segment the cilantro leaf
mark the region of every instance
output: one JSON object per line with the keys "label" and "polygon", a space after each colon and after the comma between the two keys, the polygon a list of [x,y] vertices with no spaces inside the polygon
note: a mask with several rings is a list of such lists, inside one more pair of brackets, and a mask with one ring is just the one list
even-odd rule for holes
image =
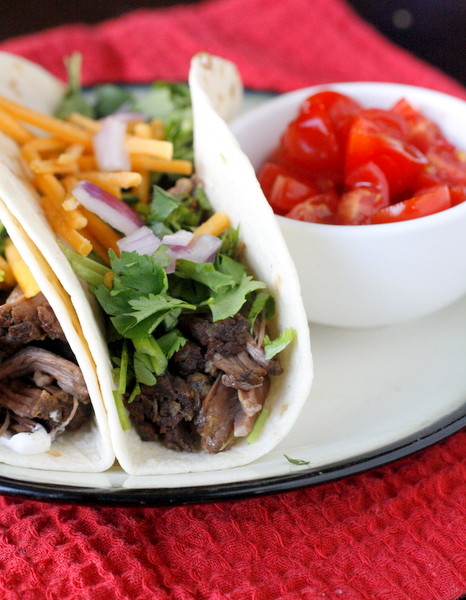
{"label": "cilantro leaf", "polygon": [[96,86],[93,90],[95,95],[94,110],[96,119],[102,118],[114,113],[125,104],[129,104],[129,109],[134,101],[132,93],[126,88],[120,85],[110,84],[104,84]]}
{"label": "cilantro leaf", "polygon": [[163,351],[167,358],[170,359],[173,355],[177,351],[186,344],[187,340],[181,333],[178,329],[174,329],[158,339],[157,341],[160,347]]}
{"label": "cilantro leaf", "polygon": [[173,309],[177,309],[181,308],[195,310],[196,306],[166,295],[157,295],[149,294],[149,296],[130,300],[129,304],[132,310],[131,313],[114,317],[112,321],[117,329],[125,336],[131,339],[144,339],[148,334],[152,333],[155,329]]}
{"label": "cilantro leaf", "polygon": [[185,84],[173,84],[160,81],[154,83],[150,92],[135,102],[134,109],[143,112],[151,118],[161,119],[164,123],[165,129],[165,138],[173,143],[174,149],[174,158],[193,160],[193,121],[189,86]]}
{"label": "cilantro leaf", "polygon": [[152,336],[149,336],[143,340],[133,340],[134,346],[138,354],[143,354],[149,357],[152,370],[155,375],[162,375],[165,371],[168,365],[168,360],[158,343]]}
{"label": "cilantro leaf", "polygon": [[220,272],[230,276],[235,282],[239,283],[247,271],[245,265],[242,264],[225,254],[219,254],[216,263],[217,268]]}
{"label": "cilantro leaf", "polygon": [[[166,273],[164,267],[171,263],[171,259],[166,253],[164,248],[162,252],[155,253],[151,256],[144,255],[140,255],[136,252],[122,252],[120,257],[116,256],[113,251],[109,251],[112,269],[114,273],[114,278],[113,289],[115,293],[125,290],[132,290],[137,291],[139,295],[156,294],[165,292],[168,288],[168,282]],[[166,255],[165,265],[159,259]]]}
{"label": "cilantro leaf", "polygon": [[244,275],[239,285],[222,292],[215,294],[204,303],[211,309],[213,320],[216,321],[221,320],[235,315],[240,311],[246,300],[246,296],[257,289],[266,288],[265,283],[255,280],[250,276]]}
{"label": "cilantro leaf", "polygon": [[203,284],[215,292],[221,292],[235,285],[235,280],[229,275],[218,271],[212,263],[197,263],[184,259],[177,260],[177,275],[182,274],[190,279]]}
{"label": "cilantro leaf", "polygon": [[301,459],[294,459],[284,454],[285,458],[291,463],[297,465],[309,465],[310,463],[310,461],[306,461]]}
{"label": "cilantro leaf", "polygon": [[157,379],[152,371],[152,365],[149,357],[145,354],[135,352],[133,358],[134,373],[138,382],[150,386],[156,385]]}

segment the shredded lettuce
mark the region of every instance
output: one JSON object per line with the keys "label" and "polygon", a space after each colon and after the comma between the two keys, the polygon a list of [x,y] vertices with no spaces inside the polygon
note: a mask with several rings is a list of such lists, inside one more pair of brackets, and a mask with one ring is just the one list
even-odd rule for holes
{"label": "shredded lettuce", "polygon": [[246,439],[247,443],[251,444],[257,441],[270,414],[270,410],[263,408],[256,420],[253,427],[252,431],[248,435]]}
{"label": "shredded lettuce", "polygon": [[270,340],[269,336],[265,335],[264,342],[265,358],[268,360],[272,358],[277,354],[283,350],[293,339],[295,335],[295,330],[292,328],[286,328],[276,339]]}

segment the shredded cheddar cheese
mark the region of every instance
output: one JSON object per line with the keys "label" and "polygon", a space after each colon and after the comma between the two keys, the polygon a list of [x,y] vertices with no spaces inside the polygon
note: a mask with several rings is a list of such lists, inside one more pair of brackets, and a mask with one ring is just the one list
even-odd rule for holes
{"label": "shredded cheddar cheese", "polygon": [[8,240],[5,249],[5,254],[6,260],[16,281],[21,288],[26,298],[31,298],[37,295],[41,291],[34,277],[16,247],[11,240]]}
{"label": "shredded cheddar cheese", "polygon": [[93,136],[102,129],[102,122],[73,112],[66,121],[30,109],[0,96],[0,130],[11,137],[19,144],[22,157],[29,167],[32,182],[41,197],[40,203],[46,217],[54,231],[79,253],[85,256],[93,250],[108,263],[107,252],[111,248],[118,254],[117,242],[121,236],[99,218],[83,208],[72,194],[73,187],[79,180],[88,180],[121,199],[123,190],[132,190],[143,204],[150,200],[151,172],[158,172],[191,176],[193,169],[191,161],[173,159],[173,144],[164,139],[164,123],[159,119],[153,119],[150,123],[136,120],[127,124],[126,148],[130,157],[131,171],[118,171],[104,172],[99,170],[93,147]]}

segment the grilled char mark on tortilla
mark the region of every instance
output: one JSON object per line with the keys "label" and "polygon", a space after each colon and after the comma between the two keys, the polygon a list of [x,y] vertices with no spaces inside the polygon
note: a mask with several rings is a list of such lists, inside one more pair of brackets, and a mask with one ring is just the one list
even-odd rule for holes
{"label": "grilled char mark on tortilla", "polygon": [[282,371],[278,357],[266,361],[262,343],[265,332],[265,319],[258,317],[251,336],[249,320],[240,315],[215,322],[207,315],[184,314],[180,319],[179,327],[189,341],[172,357],[168,372],[158,379],[154,386],[142,385],[140,394],[127,406],[133,423],[143,441],[159,440],[172,450],[197,451],[202,450],[208,453],[216,453],[227,449],[232,446],[236,437],[244,437],[250,432],[259,413],[262,409],[269,387],[269,375],[280,375]]}
{"label": "grilled char mark on tortilla", "polygon": [[0,428],[1,436],[8,430],[12,433],[34,430],[37,424],[43,425],[48,432],[56,434],[61,433],[65,426],[69,430],[78,430],[90,416],[91,408],[88,392],[81,372],[66,341],[65,336],[52,308],[41,292],[32,298],[26,298],[17,286],[0,307],[0,407],[3,424]]}

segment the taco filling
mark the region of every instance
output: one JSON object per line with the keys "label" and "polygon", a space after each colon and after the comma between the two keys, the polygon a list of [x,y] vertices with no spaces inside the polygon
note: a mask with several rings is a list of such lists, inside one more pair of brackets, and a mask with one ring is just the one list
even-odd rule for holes
{"label": "taco filling", "polygon": [[[33,278],[12,243],[8,239],[5,251],[7,261],[2,257],[2,278],[0,299],[0,442],[18,452],[33,453],[47,451],[53,440],[65,431],[76,431],[90,418],[92,410],[89,396],[83,376],[61,326],[44,294],[40,292]],[[26,293],[16,281],[22,280]],[[19,433],[34,434],[26,436],[18,436]]]}
{"label": "taco filling", "polygon": [[[212,212],[199,180],[192,178],[180,178],[168,191],[155,185],[151,204],[145,207],[144,224],[116,242],[121,250],[118,256],[110,250],[110,266],[107,270],[103,265],[64,248],[65,253],[78,274],[87,281],[109,320],[108,337],[119,394],[133,424],[143,441],[159,441],[172,450],[214,453],[229,449],[237,439],[250,435],[263,407],[271,377],[283,373],[277,353],[294,337],[290,329],[271,343],[266,321],[274,314],[274,302],[263,283],[252,278],[241,261],[244,250],[237,230],[231,229],[227,216]],[[102,198],[102,191],[87,182],[79,184],[73,193],[86,204]]]}

